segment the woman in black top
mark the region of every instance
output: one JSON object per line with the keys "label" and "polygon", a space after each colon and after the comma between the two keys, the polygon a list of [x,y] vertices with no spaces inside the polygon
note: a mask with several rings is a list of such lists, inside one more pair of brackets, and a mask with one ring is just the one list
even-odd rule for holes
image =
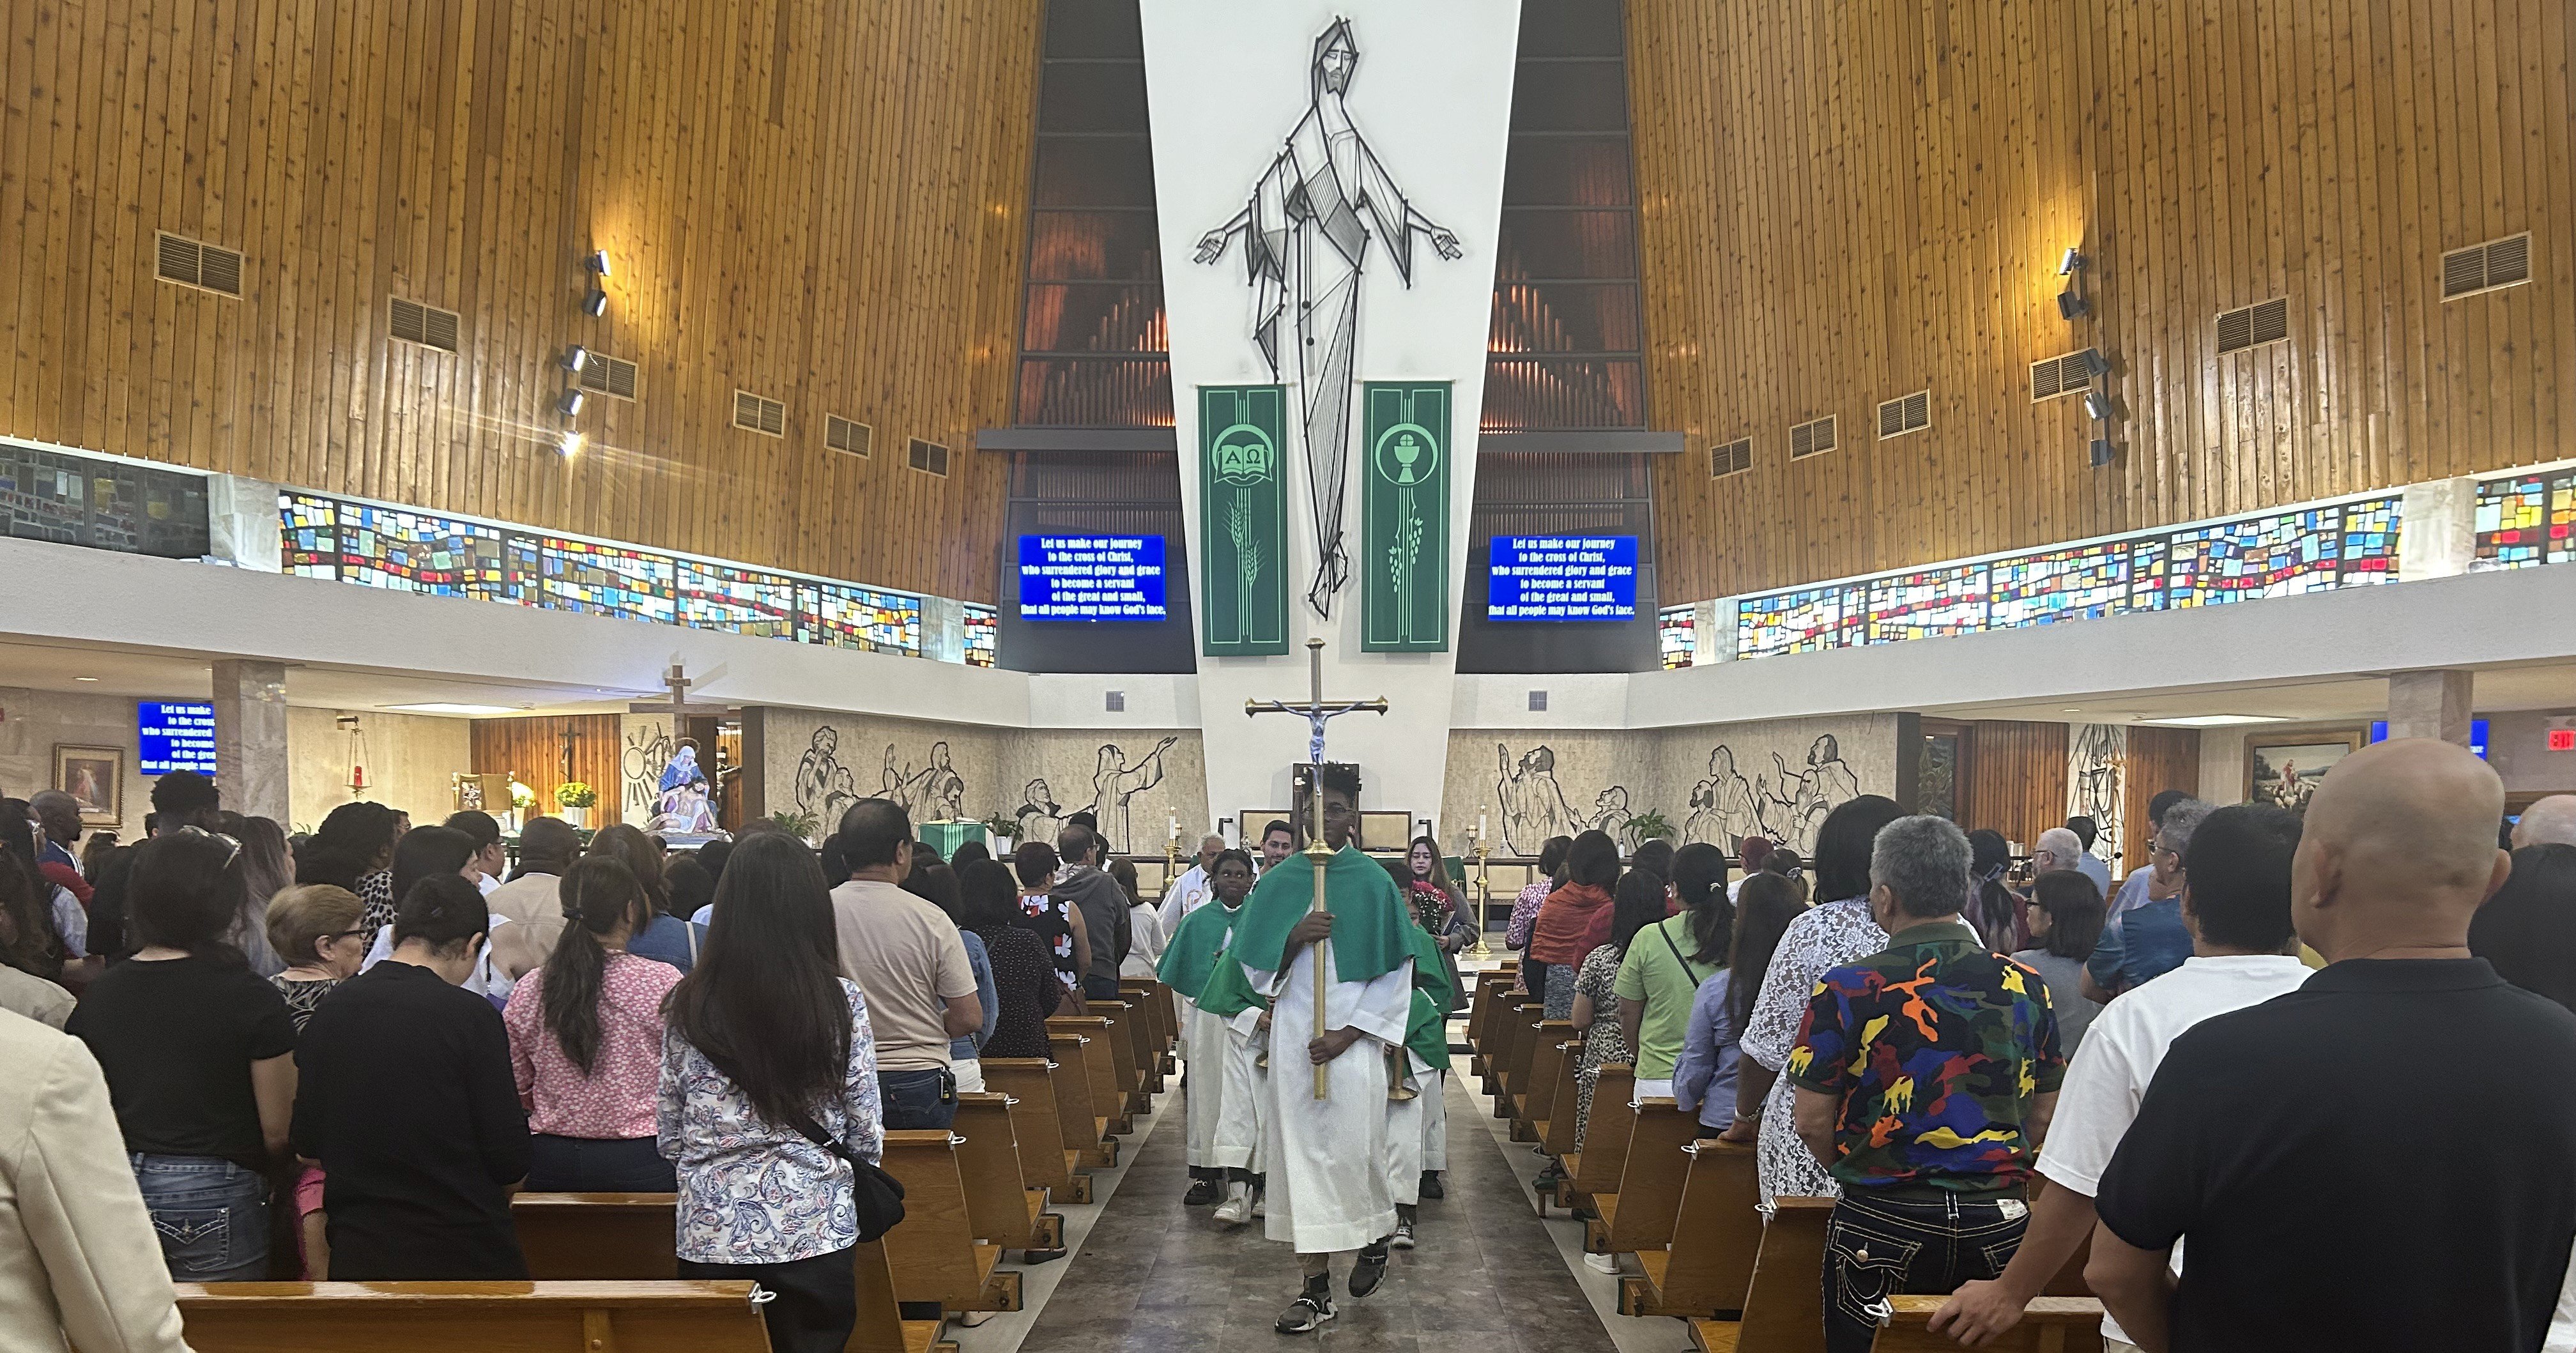
{"label": "woman in black top", "polygon": [[295,1104],[292,1135],[297,1153],[320,1163],[327,1176],[325,1210],[332,1279],[365,1281],[526,1279],[527,1274],[509,1210],[507,1189],[528,1173],[532,1143],[516,1091],[502,1016],[487,1000],[459,986],[476,972],[488,916],[478,887],[456,873],[420,878],[396,912],[392,956],[339,986],[306,1025],[298,1052],[304,1087]]}
{"label": "woman in black top", "polygon": [[[1018,906],[1023,915],[1018,924],[1039,939],[1062,982],[1078,996],[1089,957],[1087,941],[1079,934],[1080,913],[1062,897],[1050,895],[1049,888],[1061,861],[1055,850],[1042,842],[1026,842],[1014,852],[1012,866],[1020,886]],[[1070,1013],[1079,1013],[1078,1005]]]}
{"label": "woman in black top", "polygon": [[285,1002],[224,940],[238,919],[243,892],[238,845],[232,839],[190,828],[137,847],[129,886],[130,926],[139,950],[94,981],[66,1027],[89,1046],[104,1070],[131,1163],[174,1279],[193,1282],[261,1280],[267,1276],[269,1238],[266,1166],[283,1151],[296,1090],[295,1037]]}
{"label": "woman in black top", "polygon": [[1055,1012],[1064,987],[1038,935],[1024,924],[1011,868],[991,860],[973,861],[960,874],[957,920],[983,942],[997,991],[998,1017],[994,1032],[981,1049],[982,1057],[1043,1058],[1049,1054],[1045,1018]]}

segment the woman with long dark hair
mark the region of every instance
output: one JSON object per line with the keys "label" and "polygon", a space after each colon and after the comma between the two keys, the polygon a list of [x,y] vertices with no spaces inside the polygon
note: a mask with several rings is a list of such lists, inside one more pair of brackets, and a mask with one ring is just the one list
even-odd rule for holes
{"label": "woman with long dark hair", "polygon": [[85,1041],[103,1069],[134,1171],[173,1278],[191,1282],[258,1280],[266,1276],[269,1238],[267,1169],[286,1149],[297,1081],[296,1034],[283,996],[248,967],[230,940],[243,898],[238,841],[191,827],[137,847],[129,888],[131,936],[141,947],[92,983],[65,1030]]}
{"label": "woman with long dark hair", "polygon": [[31,811],[25,799],[0,798],[0,903],[0,962],[51,982],[64,981],[66,965],[84,957],[87,925],[76,900],[71,903],[68,916],[56,895],[59,887],[43,876]]}
{"label": "woman with long dark hair", "polygon": [[669,996],[656,1117],[660,1151],[677,1165],[677,1253],[681,1278],[753,1280],[775,1296],[761,1308],[776,1353],[839,1353],[854,1328],[857,1312],[852,1251],[859,1239],[852,1171],[818,1136],[872,1162],[882,1155],[883,1127],[872,1035],[861,990],[840,975],[833,907],[814,853],[785,834],[763,833],[739,842],[719,882],[712,925],[699,961]]}
{"label": "woman with long dark hair", "polygon": [[1782,932],[1806,907],[1798,890],[1782,875],[1759,871],[1739,884],[1724,955],[1726,966],[1702,982],[1694,996],[1680,1056],[1675,1064],[1672,1091],[1677,1107],[1697,1115],[1703,1137],[1719,1137],[1735,1123],[1740,1036]]}
{"label": "woman with long dark hair", "polygon": [[983,1044],[979,1055],[1000,1058],[1043,1058],[1049,1055],[1045,1019],[1055,1011],[1065,989],[1056,977],[1042,940],[1022,923],[1017,883],[1009,867],[988,858],[971,861],[958,873],[959,900],[956,918],[966,933],[982,943],[993,982],[992,1031]]}
{"label": "woman with long dark hair", "polygon": [[528,1189],[545,1192],[672,1192],[676,1186],[674,1171],[656,1148],[654,1110],[662,1052],[662,1005],[682,976],[675,967],[629,953],[628,944],[652,919],[646,892],[622,860],[594,854],[573,864],[558,885],[565,925],[543,966],[519,979],[504,1010],[516,1088],[532,1134]]}
{"label": "woman with long dark hair", "polygon": [[2020,932],[2017,927],[2021,904],[2003,882],[2010,865],[2009,843],[2002,834],[1991,829],[1980,829],[1966,833],[1971,852],[1971,904],[1966,919],[1991,951],[2009,954],[2019,947]]}
{"label": "woman with long dark hair", "polygon": [[1631,1061],[1634,1055],[1618,1012],[1620,1003],[1614,992],[1617,976],[1640,936],[1665,920],[1666,886],[1659,876],[1647,870],[1634,870],[1621,877],[1614,900],[1610,938],[1584,959],[1575,976],[1570,1021],[1585,1040],[1578,1058],[1578,1123],[1576,1148],[1579,1152],[1600,1067]]}
{"label": "woman with long dark hair", "polygon": [[1424,836],[1412,840],[1398,877],[1399,889],[1417,925],[1430,935],[1441,953],[1450,986],[1452,1012],[1465,1004],[1465,993],[1454,958],[1474,934],[1462,889],[1448,877],[1444,860],[1434,837]]}
{"label": "woman with long dark hair", "polygon": [[1544,996],[1547,976],[1545,966],[1534,961],[1527,954],[1536,920],[1548,895],[1565,883],[1565,864],[1574,840],[1569,835],[1546,838],[1541,845],[1538,857],[1537,876],[1516,897],[1506,928],[1506,948],[1523,952],[1519,985],[1524,992]]}
{"label": "woman with long dark hair", "polygon": [[1756,1140],[1759,1190],[1766,1201],[1781,1196],[1838,1196],[1838,1187],[1796,1133],[1791,1112],[1791,1086],[1778,1075],[1794,1045],[1808,998],[1825,970],[1856,961],[1887,946],[1887,934],[1874,921],[1869,905],[1869,867],[1877,831],[1904,814],[1896,802],[1879,795],[1860,795],[1836,807],[1818,829],[1814,851],[1816,905],[1795,919],[1784,934],[1762,979],[1762,990],[1740,1035],[1736,1120],[1725,1135],[1728,1140]]}
{"label": "woman with long dark hair", "polygon": [[1533,926],[1528,955],[1532,965],[1546,965],[1543,971],[1534,975],[1529,990],[1545,999],[1544,1019],[1568,1018],[1573,1002],[1574,968],[1608,939],[1612,924],[1612,891],[1621,876],[1620,857],[1616,844],[1607,833],[1591,829],[1574,838],[1566,859],[1566,883],[1548,895]]}
{"label": "woman with long dark hair", "polygon": [[226,812],[220,814],[218,830],[243,842],[242,869],[245,890],[243,913],[236,927],[234,944],[242,950],[251,969],[263,977],[272,977],[286,968],[288,962],[269,944],[266,933],[266,909],[275,895],[294,884],[294,864],[283,828],[271,819]]}
{"label": "woman with long dark hair", "polygon": [[672,913],[672,897],[667,883],[664,854],[647,834],[631,825],[617,824],[595,832],[585,857],[607,855],[624,862],[644,895],[650,916],[628,942],[628,951],[637,956],[665,963],[686,974],[695,962],[706,937],[706,930]]}
{"label": "woman with long dark hair", "polygon": [[402,833],[400,815],[382,804],[358,801],[334,807],[296,857],[295,882],[302,884],[333,884],[358,894],[364,907],[362,925],[371,948],[377,932],[392,920],[396,898],[390,873],[396,844]]}
{"label": "woman with long dark hair", "polygon": [[1651,931],[1629,945],[1612,985],[1626,1042],[1632,1052],[1639,1097],[1666,1096],[1683,1045],[1695,996],[1702,985],[1725,967],[1733,912],[1725,890],[1728,860],[1714,845],[1693,844],[1670,861],[1689,887],[1674,890],[1687,904],[1679,914],[1658,918]]}

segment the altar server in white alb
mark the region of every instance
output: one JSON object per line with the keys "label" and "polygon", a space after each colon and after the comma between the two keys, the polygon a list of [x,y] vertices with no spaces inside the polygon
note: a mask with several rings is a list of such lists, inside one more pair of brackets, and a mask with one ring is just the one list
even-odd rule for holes
{"label": "altar server in white alb", "polygon": [[[1254,1080],[1244,1079],[1234,1064],[1240,1060],[1248,1071],[1257,1054],[1253,1036],[1233,1030],[1226,1020],[1203,1009],[1197,1000],[1230,941],[1236,918],[1254,883],[1250,857],[1241,850],[1224,850],[1211,864],[1214,906],[1192,909],[1165,945],[1157,976],[1181,999],[1186,1079],[1187,1166],[1192,1182],[1183,1199],[1187,1206],[1203,1206],[1227,1198],[1218,1218],[1236,1225],[1247,1219],[1258,1119],[1245,1093]],[[1240,1120],[1252,1130],[1225,1132],[1229,1120]],[[1236,1150],[1229,1152],[1224,1137],[1232,1137]]]}
{"label": "altar server in white alb", "polygon": [[[1388,1178],[1390,1051],[1402,1049],[1410,1021],[1415,967],[1407,931],[1415,929],[1384,868],[1348,845],[1356,827],[1359,775],[1352,767],[1327,765],[1319,773],[1325,841],[1336,853],[1326,858],[1327,912],[1310,913],[1315,865],[1306,854],[1290,855],[1266,872],[1238,916],[1231,947],[1202,992],[1201,1004],[1247,1032],[1259,1027],[1262,997],[1269,1001],[1267,1093],[1263,1104],[1267,1237],[1294,1244],[1304,1281],[1301,1294],[1275,1323],[1280,1333],[1309,1333],[1336,1316],[1328,1269],[1333,1253],[1358,1251],[1347,1285],[1351,1297],[1369,1296],[1383,1278],[1398,1217]],[[1320,944],[1329,964],[1322,1034],[1316,1037],[1314,965]],[[1324,1067],[1326,1093],[1319,1099],[1312,1067]]]}

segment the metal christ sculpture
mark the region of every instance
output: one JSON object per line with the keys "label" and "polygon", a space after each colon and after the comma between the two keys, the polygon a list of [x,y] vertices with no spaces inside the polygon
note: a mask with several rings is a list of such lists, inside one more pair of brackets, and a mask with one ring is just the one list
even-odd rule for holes
{"label": "metal christ sculpture", "polygon": [[1343,486],[1347,469],[1361,279],[1373,236],[1405,286],[1410,287],[1413,237],[1424,234],[1439,257],[1455,261],[1463,253],[1457,237],[1412,206],[1355,126],[1344,102],[1359,56],[1348,19],[1336,19],[1316,41],[1310,79],[1311,105],[1257,181],[1243,210],[1200,240],[1195,261],[1214,265],[1237,235],[1243,236],[1246,276],[1255,293],[1252,333],[1276,381],[1282,378],[1281,327],[1292,302],[1295,358],[1318,543],[1318,567],[1306,599],[1318,614],[1329,618],[1332,597],[1347,579],[1347,557],[1342,544]]}

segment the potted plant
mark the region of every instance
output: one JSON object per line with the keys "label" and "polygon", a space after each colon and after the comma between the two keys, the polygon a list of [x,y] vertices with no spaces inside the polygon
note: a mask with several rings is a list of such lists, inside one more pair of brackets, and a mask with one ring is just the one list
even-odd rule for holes
{"label": "potted plant", "polygon": [[990,848],[995,858],[999,859],[1009,854],[1019,829],[1018,817],[997,809],[983,819],[982,823],[991,837]]}
{"label": "potted plant", "polygon": [[1622,825],[1632,847],[1650,840],[1675,837],[1675,831],[1668,818],[1659,811],[1650,809],[1630,817]]}
{"label": "potted plant", "polygon": [[597,792],[590,786],[580,781],[570,781],[559,785],[555,791],[555,798],[567,823],[577,829],[587,827],[587,813],[598,801]]}

